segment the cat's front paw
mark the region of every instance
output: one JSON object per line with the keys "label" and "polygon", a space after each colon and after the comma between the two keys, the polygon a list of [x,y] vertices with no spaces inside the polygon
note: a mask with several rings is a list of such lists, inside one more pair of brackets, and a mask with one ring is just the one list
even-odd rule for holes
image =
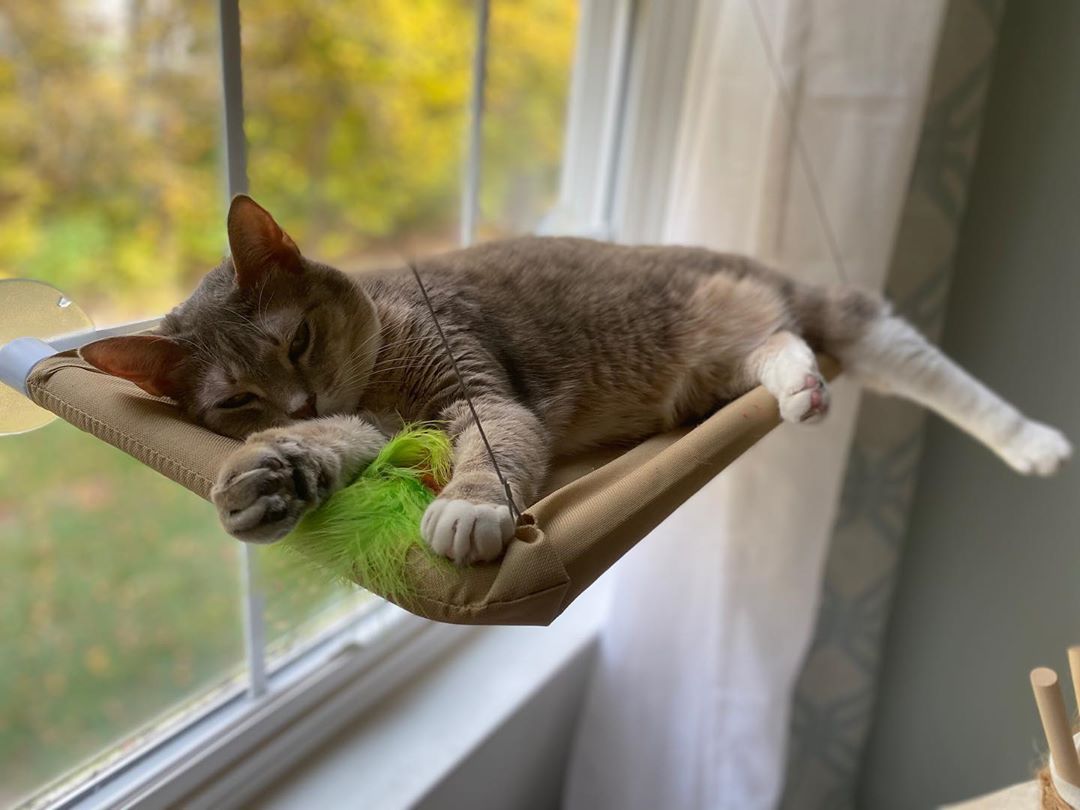
{"label": "cat's front paw", "polygon": [[467,500],[439,497],[428,506],[421,523],[421,534],[433,550],[461,565],[493,560],[501,555],[508,541],[514,536],[515,524],[507,504],[475,503]]}
{"label": "cat's front paw", "polygon": [[1023,423],[1014,436],[998,450],[999,455],[1015,470],[1026,475],[1051,476],[1072,456],[1072,447],[1067,438],[1057,429],[1041,423],[1029,420]]}
{"label": "cat's front paw", "polygon": [[255,543],[271,543],[284,537],[292,530],[306,511],[318,503],[318,492],[323,485],[318,466],[298,443],[289,441],[284,437],[262,440],[250,440],[226,461],[211,492],[211,499],[217,508],[222,525],[229,534],[243,541]]}

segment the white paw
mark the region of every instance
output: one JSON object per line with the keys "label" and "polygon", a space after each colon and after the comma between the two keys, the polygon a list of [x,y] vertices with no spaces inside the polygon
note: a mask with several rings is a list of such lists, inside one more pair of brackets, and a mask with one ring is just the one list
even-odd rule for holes
{"label": "white paw", "polygon": [[1026,421],[1013,437],[998,450],[999,455],[1014,469],[1024,475],[1052,476],[1072,456],[1072,446],[1063,434],[1055,428],[1033,421]]}
{"label": "white paw", "polygon": [[515,524],[507,505],[473,503],[469,501],[438,498],[428,506],[421,523],[421,534],[433,550],[461,565],[468,565],[476,562],[493,560],[500,556],[506,544],[514,536]]}
{"label": "white paw", "polygon": [[789,384],[786,391],[780,394],[778,400],[781,416],[784,421],[798,423],[810,423],[818,421],[827,414],[830,403],[829,391],[823,378],[818,373],[806,373],[796,382]]}

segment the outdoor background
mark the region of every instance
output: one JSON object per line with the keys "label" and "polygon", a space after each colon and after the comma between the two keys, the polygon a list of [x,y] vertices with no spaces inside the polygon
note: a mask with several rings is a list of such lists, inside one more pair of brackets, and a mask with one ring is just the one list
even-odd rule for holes
{"label": "outdoor background", "polygon": [[[220,532],[211,507],[120,453],[60,422],[35,433],[0,440],[0,804],[6,804],[240,671],[243,659],[237,543]],[[187,294],[204,272],[221,259],[225,244],[216,4],[210,0],[0,0],[0,277],[30,277],[52,283],[82,305],[100,325],[162,313]],[[468,0],[322,0],[301,4],[280,0],[242,3],[243,67],[251,192],[278,217],[307,255],[353,270],[455,245],[474,30],[473,3]],[[575,0],[493,0],[482,194],[481,237],[535,229],[555,199],[577,13]],[[345,590],[325,587],[262,553],[269,632],[279,646],[297,638],[328,605],[341,602]]]}

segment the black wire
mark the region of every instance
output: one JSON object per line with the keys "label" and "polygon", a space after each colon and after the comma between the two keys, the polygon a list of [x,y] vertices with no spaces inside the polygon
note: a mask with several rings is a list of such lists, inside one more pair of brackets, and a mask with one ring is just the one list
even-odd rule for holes
{"label": "black wire", "polygon": [[772,45],[761,9],[756,0],[747,0],[753,17],[756,31],[781,98],[782,105],[791,127],[798,160],[805,174],[812,201],[825,237],[828,249],[836,271],[842,283],[848,283],[848,276],[837,236],[832,227],[825,204],[824,196],[812,167],[809,152],[800,131],[793,96],[784,78],[782,70]]}
{"label": "black wire", "polygon": [[503,486],[509,509],[515,521],[519,521],[522,514],[514,501],[509,483],[503,475],[494,452],[483,428],[482,424],[469,393],[468,388],[454,356],[448,341],[439,322],[427,291],[415,266],[412,262],[406,262],[413,274],[451,365],[460,385],[462,393],[470,410],[475,423],[490,459],[496,475]]}

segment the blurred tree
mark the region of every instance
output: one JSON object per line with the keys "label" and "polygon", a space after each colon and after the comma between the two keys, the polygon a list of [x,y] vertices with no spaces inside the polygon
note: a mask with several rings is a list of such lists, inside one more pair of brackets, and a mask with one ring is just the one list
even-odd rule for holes
{"label": "blurred tree", "polygon": [[0,273],[45,279],[92,303],[106,298],[134,293],[144,306],[160,306],[177,292],[175,284],[185,272],[206,264],[220,253],[220,192],[216,174],[218,90],[211,78],[215,73],[211,4],[126,3],[113,14],[100,14],[101,8],[49,0],[32,3],[10,2],[0,9],[0,236]]}
{"label": "blurred tree", "polygon": [[[219,148],[219,92],[213,4],[129,0],[86,4],[52,0],[30,3],[10,1],[0,5],[0,275],[37,277],[60,286],[98,312],[131,314],[164,309],[184,293],[223,252]],[[331,262],[359,263],[373,250],[449,243],[456,219],[474,30],[472,0],[322,0],[301,4],[278,0],[242,5],[246,118],[252,191],[266,202],[308,252]],[[576,9],[573,0],[496,0],[493,12],[483,203],[488,234],[530,227],[552,195],[558,167]]]}

